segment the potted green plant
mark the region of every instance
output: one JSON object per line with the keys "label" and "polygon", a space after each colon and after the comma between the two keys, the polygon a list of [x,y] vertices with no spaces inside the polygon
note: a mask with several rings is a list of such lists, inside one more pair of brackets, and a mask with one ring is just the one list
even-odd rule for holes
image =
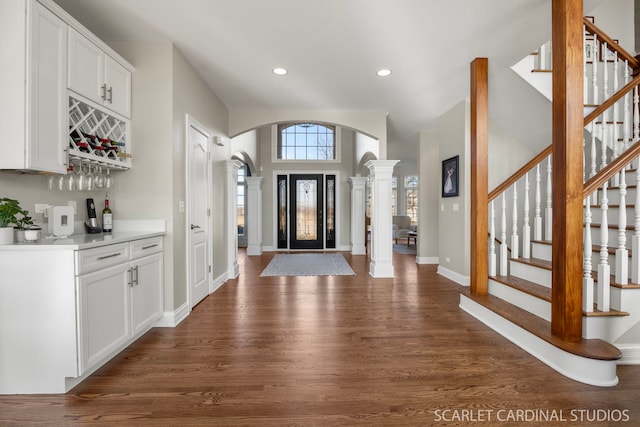
{"label": "potted green plant", "polygon": [[10,198],[0,198],[0,244],[10,244],[14,242],[14,230],[13,226],[17,225],[19,216],[24,216],[23,210],[20,206],[18,201]]}
{"label": "potted green plant", "polygon": [[27,210],[23,210],[20,212],[21,216],[16,216],[16,220],[14,229],[15,231],[15,240],[18,242],[23,242],[26,240],[25,235],[26,230],[30,230],[34,225],[32,218],[29,216],[29,212]]}

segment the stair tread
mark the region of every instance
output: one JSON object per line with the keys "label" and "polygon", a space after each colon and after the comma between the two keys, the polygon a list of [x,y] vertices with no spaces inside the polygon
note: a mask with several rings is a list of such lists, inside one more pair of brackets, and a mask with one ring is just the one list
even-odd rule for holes
{"label": "stair tread", "polygon": [[530,265],[548,270],[551,270],[551,261],[550,261],[532,257],[527,259],[523,258],[510,258],[511,261],[517,262]]}
{"label": "stair tread", "polygon": [[498,282],[515,289],[548,302],[551,302],[551,289],[547,287],[528,280],[509,275],[507,276],[490,276],[490,278]]}
{"label": "stair tread", "polygon": [[629,316],[629,313],[627,312],[611,309],[608,311],[601,311],[597,309],[597,305],[595,303],[593,312],[583,312],[583,316],[588,317],[616,317]]}
{"label": "stair tread", "polygon": [[465,288],[459,291],[464,295],[479,304],[501,316],[532,334],[554,346],[569,353],[588,358],[599,360],[616,360],[621,357],[621,353],[619,349],[603,340],[597,339],[582,339],[576,342],[567,342],[551,334],[551,323],[537,316],[515,306],[497,297],[490,295],[477,295],[471,294],[470,290]]}

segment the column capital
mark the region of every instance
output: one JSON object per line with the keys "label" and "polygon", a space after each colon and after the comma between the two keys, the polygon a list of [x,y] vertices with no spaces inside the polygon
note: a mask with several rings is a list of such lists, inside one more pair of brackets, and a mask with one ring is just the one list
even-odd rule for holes
{"label": "column capital", "polygon": [[239,170],[244,164],[244,163],[238,160],[227,160],[226,162],[225,160],[227,171],[230,172],[235,170],[235,171]]}
{"label": "column capital", "polygon": [[367,177],[363,177],[357,176],[359,177],[350,177],[348,178],[352,188],[355,188],[359,186],[365,186],[368,180],[368,178]]}
{"label": "column capital", "polygon": [[365,165],[370,171],[372,173],[378,172],[383,173],[387,172],[392,173],[395,166],[400,160],[371,160],[367,162],[366,161]]}
{"label": "column capital", "polygon": [[245,183],[246,181],[248,187],[260,188],[262,184],[264,181],[264,177],[262,176],[247,176],[249,177],[245,177]]}

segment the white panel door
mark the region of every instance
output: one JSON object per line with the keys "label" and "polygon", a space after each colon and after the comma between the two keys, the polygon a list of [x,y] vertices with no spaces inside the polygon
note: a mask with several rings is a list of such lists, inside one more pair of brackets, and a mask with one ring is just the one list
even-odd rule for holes
{"label": "white panel door", "polygon": [[188,208],[187,219],[189,239],[189,258],[188,262],[189,274],[190,306],[193,307],[209,294],[209,267],[210,263],[209,232],[209,147],[210,137],[209,133],[188,116],[187,120],[188,160]]}

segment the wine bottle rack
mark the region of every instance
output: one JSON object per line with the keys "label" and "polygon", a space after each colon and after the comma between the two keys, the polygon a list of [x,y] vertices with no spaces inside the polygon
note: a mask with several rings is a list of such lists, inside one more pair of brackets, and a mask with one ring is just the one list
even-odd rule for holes
{"label": "wine bottle rack", "polygon": [[[69,132],[68,136],[69,144],[69,160],[88,160],[94,163],[113,169],[129,169],[131,156],[129,142],[129,122],[115,117],[106,112],[69,95]],[[106,147],[118,147],[106,149],[100,144],[93,141],[107,140],[111,142]]]}

